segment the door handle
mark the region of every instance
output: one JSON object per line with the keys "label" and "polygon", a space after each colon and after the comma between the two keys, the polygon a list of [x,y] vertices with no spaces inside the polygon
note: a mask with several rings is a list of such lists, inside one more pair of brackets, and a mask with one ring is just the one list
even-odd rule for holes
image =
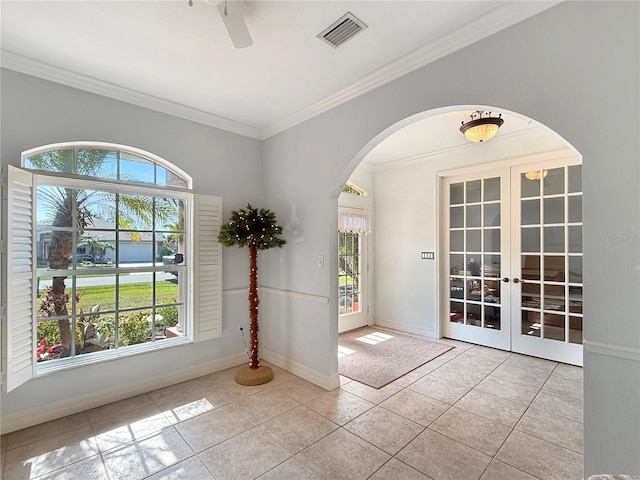
{"label": "door handle", "polygon": [[505,283],[508,283],[509,282],[509,278],[507,277],[505,277],[501,280]]}
{"label": "door handle", "polygon": [[517,278],[513,278],[513,283],[517,283],[516,284],[520,282],[521,281]]}

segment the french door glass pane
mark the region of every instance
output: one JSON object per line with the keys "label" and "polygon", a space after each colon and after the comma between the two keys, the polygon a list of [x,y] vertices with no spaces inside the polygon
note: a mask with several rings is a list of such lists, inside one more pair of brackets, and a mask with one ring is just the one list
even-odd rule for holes
{"label": "french door glass pane", "polygon": [[481,209],[480,205],[466,206],[466,227],[481,227]]}
{"label": "french door glass pane", "polygon": [[[521,174],[521,245],[523,254],[521,258],[521,315],[521,334],[562,342],[580,343],[582,339],[582,223],[581,166],[536,170]],[[542,202],[542,215],[540,219],[540,202]],[[539,252],[543,255],[530,255]]]}
{"label": "french door glass pane", "polygon": [[493,303],[500,304],[500,291],[501,281],[484,280],[484,299],[485,303]]}
{"label": "french door glass pane", "polygon": [[467,309],[466,324],[474,326],[482,326],[481,311],[481,305],[475,304],[467,303]]}
{"label": "french door glass pane", "polygon": [[522,280],[540,280],[540,256],[536,255],[522,255]]}
{"label": "french door glass pane", "polygon": [[450,277],[450,299],[464,299],[464,279],[457,277]]}
{"label": "french door glass pane", "polygon": [[569,336],[569,343],[582,344],[583,340],[582,329],[582,324],[583,320],[582,317],[574,316],[569,316],[569,329],[570,327]]}
{"label": "french door glass pane", "polygon": [[544,181],[543,184],[544,195],[553,195],[565,193],[564,171],[564,167],[549,169]]}
{"label": "french door glass pane", "polygon": [[501,231],[498,229],[484,229],[484,252],[495,252],[499,253],[501,250]]}
{"label": "french door glass pane", "polygon": [[569,273],[568,271],[569,282],[574,283],[582,283],[582,256],[570,256],[569,259]]}
{"label": "french door glass pane", "polygon": [[521,203],[521,225],[540,225],[540,199],[533,199],[531,200],[523,200]]}
{"label": "french door glass pane", "polygon": [[569,222],[572,223],[582,222],[582,195],[577,195],[568,197],[569,215]]}
{"label": "french door glass pane", "polygon": [[456,183],[450,185],[450,205],[456,205],[464,203],[464,183]]}
{"label": "french door glass pane", "polygon": [[500,207],[501,207],[499,203],[492,203],[490,204],[484,204],[484,219],[483,226],[500,226]]}
{"label": "french door glass pane", "polygon": [[548,224],[565,223],[564,212],[564,197],[558,198],[544,198],[544,223]]}
{"label": "french door glass pane", "polygon": [[450,321],[457,323],[464,323],[464,303],[462,302],[450,301]]}
{"label": "french door glass pane", "polygon": [[544,280],[548,281],[557,282],[564,282],[565,278],[565,267],[564,256],[548,256],[544,255]]}
{"label": "french door glass pane", "polygon": [[573,166],[568,166],[568,192],[571,193],[582,192],[582,165],[577,165]]}
{"label": "french door glass pane", "polygon": [[485,327],[488,328],[499,330],[501,329],[500,320],[500,308],[491,306],[485,306]]}
{"label": "french door glass pane", "polygon": [[565,300],[564,285],[556,285],[545,283],[544,286],[544,309],[549,310],[563,312],[565,311]]}
{"label": "french door glass pane", "polygon": [[534,309],[541,309],[540,293],[540,289],[541,285],[538,283],[527,282],[522,284],[522,295],[521,304],[523,308]]}
{"label": "french door glass pane", "polygon": [[547,339],[559,341],[565,341],[565,316],[558,314],[546,313],[544,316],[544,338]]}
{"label": "french door glass pane", "polygon": [[458,230],[450,230],[450,251],[455,252],[460,252],[464,251],[464,231]]}
{"label": "french door glass pane", "polygon": [[500,200],[500,195],[501,183],[499,177],[484,179],[484,201],[496,201]]}
{"label": "french door glass pane", "polygon": [[565,226],[554,226],[552,227],[544,227],[544,252],[556,252],[561,253],[565,252]]}
{"label": "french door glass pane", "polygon": [[464,227],[464,207],[450,207],[450,228],[460,228]]}
{"label": "french door glass pane", "polygon": [[569,312],[575,314],[582,314],[583,310],[582,309],[582,295],[583,291],[582,287],[578,287],[570,286],[569,289]]}
{"label": "french door glass pane", "polygon": [[475,180],[466,182],[466,203],[481,202],[481,180]]}
{"label": "french door glass pane", "polygon": [[465,271],[464,254],[450,254],[450,273],[453,275],[464,275]]}
{"label": "french door glass pane", "polygon": [[521,228],[521,252],[540,252],[540,227],[533,227],[531,228]]}
{"label": "french door glass pane", "polygon": [[338,233],[339,254],[338,258],[339,278],[339,314],[343,315],[360,312],[360,298],[361,294],[360,289],[361,272],[360,267],[361,263],[360,240],[359,235],[351,233]]}
{"label": "french door glass pane", "polygon": [[568,226],[569,234],[569,247],[568,251],[571,253],[582,253],[582,226]]}
{"label": "french door glass pane", "polygon": [[522,313],[521,326],[521,330],[522,334],[535,337],[540,337],[541,328],[540,317],[540,312],[531,311],[527,311],[523,310]]}
{"label": "french door glass pane", "polygon": [[485,253],[484,258],[483,273],[486,278],[497,278],[501,277],[501,258],[499,254],[492,255],[486,255]]}
{"label": "french door glass pane", "polygon": [[[521,198],[535,197],[540,196],[540,182],[539,178],[542,173],[539,169],[538,171],[527,172],[521,174]],[[530,173],[538,176],[538,179],[529,179],[528,177]]]}
{"label": "french door glass pane", "polygon": [[500,281],[496,280],[501,275],[501,245],[500,228],[501,224],[500,177],[494,177],[450,184],[449,225],[449,245],[450,321],[483,328],[500,329]]}
{"label": "french door glass pane", "polygon": [[481,230],[466,230],[466,252],[481,252]]}

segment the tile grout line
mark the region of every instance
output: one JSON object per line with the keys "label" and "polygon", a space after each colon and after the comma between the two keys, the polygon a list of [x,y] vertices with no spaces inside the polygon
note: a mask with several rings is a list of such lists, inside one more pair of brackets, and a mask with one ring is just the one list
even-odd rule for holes
{"label": "tile grout line", "polygon": [[[373,404],[363,412],[348,420],[343,425],[337,424],[332,420],[307,406],[307,404],[317,398],[320,394],[311,398],[305,402],[301,402],[284,393],[282,393],[297,404],[293,407],[279,413],[279,414],[260,423],[256,423],[249,418],[234,406],[233,403],[249,397],[253,395],[257,395],[274,389],[281,386],[286,385],[287,381],[282,382],[259,391],[242,397],[214,408],[212,412],[225,406],[229,406],[240,415],[251,423],[252,427],[228,438],[221,442],[206,448],[202,452],[221,444],[246,432],[256,428],[262,428],[263,425],[270,420],[286,414],[292,410],[301,406],[304,406],[338,427],[296,453],[289,455],[285,460],[260,475],[263,475],[274,468],[294,458],[299,454],[319,442],[323,439],[341,429],[355,436],[366,443],[389,456],[389,459],[382,464],[376,471],[371,474],[372,476],[393,458],[410,467],[415,468],[399,459],[395,456],[420,435],[428,429],[458,443],[490,457],[490,461],[483,471],[482,476],[494,461],[503,461],[497,459],[498,454],[500,453],[509,437],[516,431],[526,434],[543,441],[575,453],[582,456],[582,453],[576,451],[529,433],[517,429],[525,415],[530,411],[535,400],[541,394],[544,387],[551,379],[560,364],[556,364],[552,370],[547,375],[545,380],[538,389],[532,400],[528,402],[524,411],[520,416],[517,422],[510,428],[510,432],[500,446],[493,456],[489,455],[461,442],[430,428],[434,423],[455,406],[470,392],[474,390],[481,382],[492,374],[512,356],[512,353],[499,363],[479,381],[470,387],[461,384],[464,388],[469,388],[469,390],[452,404],[448,404],[447,408],[434,419],[426,426],[422,425],[403,415],[392,411],[381,405],[385,401],[406,390],[440,402],[439,400],[411,389],[410,386],[430,375],[434,372],[466,353],[471,351],[474,347],[473,346],[460,352],[432,370],[426,373],[419,378],[405,386],[398,385],[399,390],[385,398],[376,402],[370,400],[357,394],[342,389],[342,385],[339,389],[347,393],[370,403]],[[421,430],[408,442],[393,455],[383,450],[357,434],[346,429],[345,426],[351,422],[362,416],[376,407],[379,407],[384,410],[421,426]],[[196,457],[212,475],[215,479],[215,475],[210,471],[208,466],[199,459],[199,453],[194,450],[176,426],[191,419],[180,420],[176,417],[168,417],[163,408],[149,394],[152,392],[148,392],[143,395],[149,396],[150,404],[122,412],[122,414],[129,414],[142,409],[151,405],[157,409],[171,423],[155,432],[149,433],[139,438],[135,438],[131,441],[104,451],[100,447],[97,441],[97,435],[95,435],[95,425],[100,422],[92,421],[90,416],[88,416],[88,424],[77,427],[69,428],[64,432],[71,432],[89,425],[92,436],[95,439],[97,450],[96,458],[98,454],[107,477],[112,477],[108,469],[107,469],[104,455],[109,452],[118,448],[122,448],[130,444],[143,441],[158,435],[162,432],[171,428],[177,433],[179,438],[181,438],[193,453],[172,465],[164,468],[150,475],[145,476],[144,478],[155,475],[191,458]],[[553,412],[548,412],[539,409],[540,411],[560,419],[567,420],[579,424],[575,420],[558,415]],[[92,457],[87,457],[42,475],[49,474]],[[471,414],[490,421],[495,421],[482,415],[468,411],[461,407],[456,407]],[[580,382],[566,378],[561,375],[554,375],[562,380],[567,380],[576,383]],[[201,387],[202,389],[227,381],[222,378],[219,382],[215,382],[210,385]],[[209,412],[203,412],[190,418],[195,418]],[[511,465],[507,462],[503,462],[522,472],[518,467]],[[5,456],[8,451],[13,449],[6,448],[3,452]],[[561,396],[550,392],[550,395],[561,397]],[[3,470],[6,470],[6,464],[3,463]],[[171,418],[175,418],[176,422],[173,424]],[[199,387],[191,391],[201,390]],[[495,396],[489,392],[485,394]],[[434,379],[440,377],[433,375]],[[500,421],[495,422],[504,425]],[[109,418],[116,416],[112,414]],[[445,379],[440,380],[451,381]],[[7,440],[7,448],[9,442]],[[454,349],[459,347],[454,346]],[[456,382],[451,382],[457,385]],[[486,393],[479,390],[479,392]],[[134,420],[128,423],[134,422]]]}

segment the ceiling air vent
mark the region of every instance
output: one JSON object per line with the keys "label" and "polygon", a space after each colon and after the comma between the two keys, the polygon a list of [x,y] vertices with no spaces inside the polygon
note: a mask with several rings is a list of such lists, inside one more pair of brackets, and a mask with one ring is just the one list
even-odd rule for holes
{"label": "ceiling air vent", "polygon": [[318,35],[317,38],[321,39],[333,47],[337,48],[360,32],[367,28],[368,26],[349,12],[342,17]]}

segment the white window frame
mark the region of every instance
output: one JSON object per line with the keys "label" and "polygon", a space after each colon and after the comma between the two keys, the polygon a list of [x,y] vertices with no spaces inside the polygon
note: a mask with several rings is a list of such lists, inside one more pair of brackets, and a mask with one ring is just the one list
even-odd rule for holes
{"label": "white window frame", "polygon": [[[354,196],[366,196],[369,194],[368,193],[365,189],[350,181],[347,181],[341,193]],[[353,191],[353,192],[346,191],[344,190],[349,189]]]}
{"label": "white window frame", "polygon": [[[36,173],[8,165],[7,173],[3,173],[2,196],[3,200],[1,247],[2,278],[6,280],[0,294],[2,339],[2,391],[7,392],[36,376],[123,357],[220,337],[222,333],[221,316],[221,297],[222,248],[217,239],[222,219],[222,197],[196,194],[187,189],[99,180],[94,177],[82,177],[72,174]],[[185,336],[110,350],[55,360],[51,365],[36,367],[35,347],[37,332],[36,297],[36,248],[35,199],[38,177],[45,177],[47,185],[64,184],[71,179],[83,188],[140,195],[169,195],[185,200],[185,249],[187,265],[184,325]],[[191,177],[159,157],[144,151],[124,146],[97,142],[78,142],[52,145],[24,152],[23,156],[70,147],[117,149],[146,158],[181,176],[191,187]],[[22,191],[28,186],[31,192],[30,205],[22,198],[22,212],[32,212],[23,219],[23,223],[31,221],[30,242],[16,238],[14,228],[16,200],[12,197],[14,177],[19,177]],[[24,289],[25,300],[21,302],[23,323],[16,326],[15,317],[16,306],[12,300],[13,282],[26,282],[23,277],[30,277],[30,289]],[[20,358],[14,353],[21,345],[23,350]],[[21,249],[22,255],[16,255],[15,248]],[[28,355],[23,349],[29,341]],[[161,265],[150,268],[162,270]],[[27,244],[31,245],[29,251],[25,251]]]}

